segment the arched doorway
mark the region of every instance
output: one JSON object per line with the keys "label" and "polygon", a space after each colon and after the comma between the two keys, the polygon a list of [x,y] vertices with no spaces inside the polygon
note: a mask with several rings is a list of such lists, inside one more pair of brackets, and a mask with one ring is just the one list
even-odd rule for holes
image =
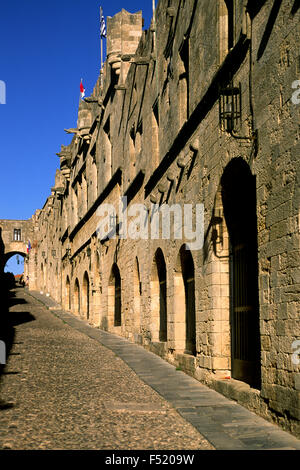
{"label": "arched doorway", "polygon": [[142,295],[141,289],[140,272],[138,259],[136,256],[134,266],[134,277],[133,282],[134,280],[133,286],[134,284],[134,300],[133,298],[134,305],[134,309],[133,328],[136,333],[140,333],[140,329],[141,317],[140,319],[141,311],[141,293]]}
{"label": "arched doorway", "polygon": [[90,306],[89,281],[89,277],[87,272],[84,273],[82,289],[83,296],[82,301],[83,299],[83,314],[86,315],[86,318],[89,319],[90,311]]}
{"label": "arched doorway", "polygon": [[41,264],[41,282],[42,284],[40,286],[42,292],[44,292],[45,288],[45,275],[44,266],[42,262]]}
{"label": "arched doorway", "polygon": [[68,275],[66,279],[65,303],[67,310],[71,310],[71,297],[70,280]]}
{"label": "arched doorway", "polygon": [[167,304],[166,265],[162,250],[158,248],[153,258],[151,277],[151,315],[153,320],[152,329],[152,341],[156,341],[167,342]]}
{"label": "arched doorway", "polygon": [[180,250],[175,268],[174,279],[174,300],[175,322],[175,339],[176,349],[183,351],[187,354],[196,355],[196,329],[195,306],[195,274],[193,258],[192,259],[191,251],[186,249],[186,245],[183,245]]}
{"label": "arched doorway", "polygon": [[260,388],[260,343],[259,320],[258,279],[258,256],[257,233],[256,198],[256,187],[255,178],[252,174],[248,165],[242,158],[235,158],[229,163],[224,172],[221,181],[223,209],[229,236],[230,252],[229,268],[230,278],[230,321],[231,343],[231,359],[232,377],[245,382],[256,388]]}
{"label": "arched doorway", "polygon": [[110,277],[109,281],[108,292],[108,311],[109,323],[115,326],[121,326],[121,278],[119,269],[117,265],[118,264],[114,264],[112,268]]}
{"label": "arched doorway", "polygon": [[102,277],[101,262],[100,253],[96,251],[96,260],[94,272],[94,290],[92,298],[93,300],[93,322],[100,325],[101,323],[101,318],[102,312],[101,305],[102,283]]}
{"label": "arched doorway", "polygon": [[80,288],[78,278],[76,278],[74,285],[74,309],[76,313],[80,313]]}

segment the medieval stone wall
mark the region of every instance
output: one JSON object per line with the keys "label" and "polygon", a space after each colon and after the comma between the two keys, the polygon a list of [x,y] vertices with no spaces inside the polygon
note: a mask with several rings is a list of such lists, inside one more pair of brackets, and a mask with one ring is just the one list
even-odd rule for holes
{"label": "medieval stone wall", "polygon": [[[73,136],[71,143],[59,152],[60,164],[51,193],[43,209],[33,216],[37,243],[29,256],[33,274],[31,288],[48,293],[69,310],[101,328],[121,335],[150,349],[197,378],[260,414],[277,422],[299,436],[300,399],[299,394],[299,365],[295,359],[295,341],[299,340],[299,162],[299,107],[291,101],[293,81],[299,78],[299,10],[292,0],[278,2],[226,1],[160,0],[149,31],[142,31],[142,13],[130,14],[124,10],[107,20],[107,60],[91,96],[80,103],[77,128],[68,130]],[[166,233],[168,217],[155,238],[142,230],[153,220],[155,207],[161,210],[173,209],[183,215],[176,226],[171,215],[170,236]],[[196,237],[189,237],[183,217],[190,210]],[[101,212],[112,232],[100,237]],[[127,237],[120,198],[125,196],[127,205]],[[116,209],[112,217],[105,217],[105,203]],[[187,250],[196,240],[201,244],[196,249]],[[234,357],[233,350],[239,350],[240,357]],[[139,235],[130,233],[139,226]]]}

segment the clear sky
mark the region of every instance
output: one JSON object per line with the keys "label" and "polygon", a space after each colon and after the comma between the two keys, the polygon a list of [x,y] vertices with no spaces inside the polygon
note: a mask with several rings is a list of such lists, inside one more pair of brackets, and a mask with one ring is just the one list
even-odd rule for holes
{"label": "clear sky", "polygon": [[104,17],[113,16],[123,8],[133,13],[142,9],[145,20],[145,29],[149,27],[152,14],[152,1],[123,0],[119,1],[98,0],[16,0],[9,2],[1,2],[0,13],[0,80],[6,83],[6,104],[0,104],[0,131],[1,143],[0,148],[1,166],[0,203],[0,219],[29,219],[36,209],[42,208],[54,184],[55,171],[59,164],[59,159],[56,155],[60,150],[61,144],[68,145],[72,137],[64,132],[65,128],[76,127],[80,80],[82,77],[87,97],[91,94],[99,74],[100,62],[99,11],[101,5],[103,9]]}
{"label": "clear sky", "polygon": [[5,267],[4,271],[7,272],[11,272],[16,275],[17,274],[22,274],[24,271],[24,259],[23,257],[19,255],[15,255],[9,259]]}
{"label": "clear sky", "polygon": [[36,209],[42,208],[54,185],[55,172],[59,165],[59,159],[56,155],[60,150],[62,145],[68,145],[73,137],[64,132],[65,128],[76,127],[80,80],[82,77],[87,97],[91,94],[98,77],[100,68],[100,29],[99,10],[102,5],[105,21],[107,16],[113,16],[123,8],[132,13],[142,10],[145,21],[145,29],[149,28],[152,15],[152,0],[143,1],[131,0],[45,0],[14,0],[10,2],[1,1],[0,14],[0,81],[6,84],[6,104],[0,104],[0,155],[1,160],[0,207],[0,219],[29,219]]}

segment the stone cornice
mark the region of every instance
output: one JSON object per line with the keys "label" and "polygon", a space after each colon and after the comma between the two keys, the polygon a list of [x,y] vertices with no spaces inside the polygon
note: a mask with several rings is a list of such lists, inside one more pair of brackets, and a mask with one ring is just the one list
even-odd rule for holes
{"label": "stone cornice", "polygon": [[117,184],[121,185],[122,179],[122,169],[123,168],[119,167],[101,193],[86,213],[73,229],[68,237],[72,241],[76,234],[93,214],[100,204],[104,202],[104,201],[113,189]]}

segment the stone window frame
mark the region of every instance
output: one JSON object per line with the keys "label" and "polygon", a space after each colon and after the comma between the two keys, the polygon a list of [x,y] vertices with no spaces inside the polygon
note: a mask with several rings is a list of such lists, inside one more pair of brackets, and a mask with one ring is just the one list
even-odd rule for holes
{"label": "stone window frame", "polygon": [[22,233],[22,232],[21,228],[14,228],[13,233],[13,241],[21,241]]}

